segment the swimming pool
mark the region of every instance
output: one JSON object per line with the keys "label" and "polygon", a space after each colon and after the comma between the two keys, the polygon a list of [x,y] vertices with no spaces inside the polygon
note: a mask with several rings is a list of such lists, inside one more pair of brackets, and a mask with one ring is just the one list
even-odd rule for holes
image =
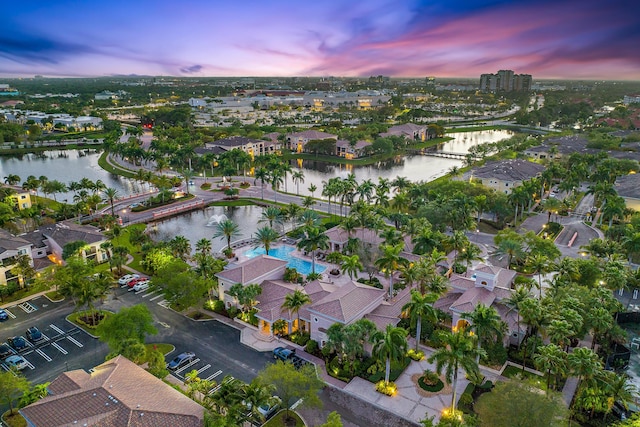
{"label": "swimming pool", "polygon": [[[312,262],[296,257],[290,254],[296,249],[294,247],[286,245],[283,245],[270,249],[269,256],[273,256],[273,257],[288,261],[288,267],[296,269],[300,274],[307,275],[312,272]],[[244,255],[249,258],[252,258],[267,253],[263,247],[258,248],[252,249],[245,252]],[[327,268],[316,263],[315,269],[316,273],[322,273]]]}

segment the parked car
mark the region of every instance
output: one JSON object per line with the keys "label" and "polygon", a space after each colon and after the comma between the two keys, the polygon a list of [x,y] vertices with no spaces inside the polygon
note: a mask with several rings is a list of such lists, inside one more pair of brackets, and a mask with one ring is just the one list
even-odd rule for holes
{"label": "parked car", "polygon": [[293,356],[297,356],[295,354],[295,349],[289,349],[282,347],[276,347],[273,351],[273,355],[274,359],[278,359],[284,361],[290,360]]}
{"label": "parked car", "polygon": [[16,336],[18,337],[11,337],[7,339],[8,344],[14,349],[18,351],[27,347],[27,342],[25,338],[21,336]]}
{"label": "parked car", "polygon": [[127,285],[129,288],[129,290],[132,290],[135,285],[142,282],[147,281],[148,281],[148,278],[143,277],[139,277],[131,280],[127,283]]}
{"label": "parked car", "polygon": [[15,368],[19,370],[24,370],[27,366],[27,362],[22,356],[16,355],[11,355],[4,360],[4,363],[10,368]]}
{"label": "parked car", "polygon": [[265,404],[258,407],[258,412],[263,416],[265,420],[269,419],[276,411],[280,406],[281,400],[278,396],[274,396],[274,401],[270,404]]}
{"label": "parked car", "polygon": [[40,341],[44,338],[42,334],[37,327],[34,326],[29,328],[26,332],[27,339],[34,343]]}
{"label": "parked car", "polygon": [[10,346],[5,343],[1,343],[0,346],[0,359],[3,359],[11,355],[15,355],[15,352]]}
{"label": "parked car", "polygon": [[195,358],[195,354],[192,352],[183,352],[177,356],[171,361],[168,363],[167,368],[171,370],[176,370],[190,362]]}
{"label": "parked car", "polygon": [[128,282],[134,279],[136,279],[140,277],[138,274],[128,274],[122,277],[118,280],[118,284],[123,285],[128,284]]}
{"label": "parked car", "polygon": [[5,310],[1,309],[0,310],[0,321],[3,321],[8,320],[9,317],[7,312]]}
{"label": "parked car", "polygon": [[148,289],[150,285],[150,280],[146,279],[148,280],[143,280],[135,284],[132,289],[136,292],[142,291]]}

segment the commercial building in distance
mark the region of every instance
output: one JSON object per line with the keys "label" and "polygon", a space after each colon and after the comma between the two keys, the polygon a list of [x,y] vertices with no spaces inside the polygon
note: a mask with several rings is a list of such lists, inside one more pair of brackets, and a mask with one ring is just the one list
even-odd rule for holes
{"label": "commercial building in distance", "polygon": [[526,92],[531,91],[532,80],[532,76],[528,74],[516,74],[511,70],[501,70],[494,74],[482,74],[480,80],[480,90],[484,92],[509,92],[513,91],[522,92]]}

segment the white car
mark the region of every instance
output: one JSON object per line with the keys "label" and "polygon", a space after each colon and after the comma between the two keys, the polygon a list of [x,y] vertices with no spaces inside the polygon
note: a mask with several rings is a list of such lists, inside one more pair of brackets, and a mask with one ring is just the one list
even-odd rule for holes
{"label": "white car", "polygon": [[148,289],[150,285],[150,281],[148,280],[144,280],[137,283],[133,286],[132,290],[136,292],[143,291]]}
{"label": "white car", "polygon": [[21,356],[17,355],[12,355],[5,359],[5,364],[10,368],[15,368],[19,370],[23,370],[27,367],[27,363],[25,359]]}
{"label": "white car", "polygon": [[119,285],[124,285],[128,284],[131,280],[136,279],[140,277],[138,274],[127,274],[119,279],[118,282]]}

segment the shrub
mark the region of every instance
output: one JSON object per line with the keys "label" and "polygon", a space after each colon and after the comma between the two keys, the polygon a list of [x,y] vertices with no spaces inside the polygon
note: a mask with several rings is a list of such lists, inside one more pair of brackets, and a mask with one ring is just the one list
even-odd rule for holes
{"label": "shrub", "polygon": [[250,187],[250,183],[248,182],[241,182],[240,185],[241,188],[244,189],[248,188]]}
{"label": "shrub", "polygon": [[229,317],[233,319],[234,318],[238,316],[241,313],[240,310],[236,307],[231,306],[227,311]]}
{"label": "shrub", "polygon": [[310,282],[318,279],[321,278],[321,274],[319,273],[309,273],[306,278],[308,282]]}
{"label": "shrub", "polygon": [[429,370],[425,370],[421,378],[425,384],[433,386],[433,385],[437,384],[440,380],[440,379],[438,374],[434,372]]}
{"label": "shrub", "polygon": [[204,183],[199,187],[203,190],[209,190],[211,188],[211,184],[209,183]]}
{"label": "shrub", "polygon": [[415,349],[410,349],[407,353],[407,354],[412,360],[416,361],[420,361],[424,359],[424,352],[420,350],[419,351],[415,351]]}
{"label": "shrub", "polygon": [[376,391],[377,391],[388,396],[392,396],[396,393],[397,389],[397,387],[395,383],[390,381],[389,383],[385,383],[383,379],[382,381],[377,382],[376,387]]}
{"label": "shrub", "polygon": [[224,302],[220,300],[215,299],[217,300],[209,300],[205,301],[204,306],[205,309],[216,312],[217,313],[225,313]]}
{"label": "shrub", "polygon": [[305,347],[305,351],[310,354],[315,355],[316,355],[319,350],[319,345],[317,341],[313,340],[309,340],[306,345]]}
{"label": "shrub", "polygon": [[[409,364],[411,360],[409,357],[405,357],[404,360],[391,362],[390,381],[396,381],[401,374],[406,368]],[[380,363],[380,369],[376,373],[371,375],[368,380],[372,382],[376,382],[384,378],[385,374],[385,368],[383,363]]]}
{"label": "shrub", "polygon": [[310,339],[310,334],[305,332],[296,332],[292,334],[291,334],[289,338],[292,342],[301,346],[305,346]]}
{"label": "shrub", "polygon": [[474,401],[472,395],[468,393],[463,393],[460,397],[458,404],[461,408],[470,408]]}
{"label": "shrub", "polygon": [[497,342],[492,344],[486,348],[487,356],[486,361],[491,365],[498,365],[502,366],[506,361],[508,357],[507,351],[505,347],[503,346],[501,342]]}
{"label": "shrub", "polygon": [[288,282],[294,283],[299,279],[297,278],[301,277],[295,268],[291,268],[287,267],[286,266],[283,279]]}

